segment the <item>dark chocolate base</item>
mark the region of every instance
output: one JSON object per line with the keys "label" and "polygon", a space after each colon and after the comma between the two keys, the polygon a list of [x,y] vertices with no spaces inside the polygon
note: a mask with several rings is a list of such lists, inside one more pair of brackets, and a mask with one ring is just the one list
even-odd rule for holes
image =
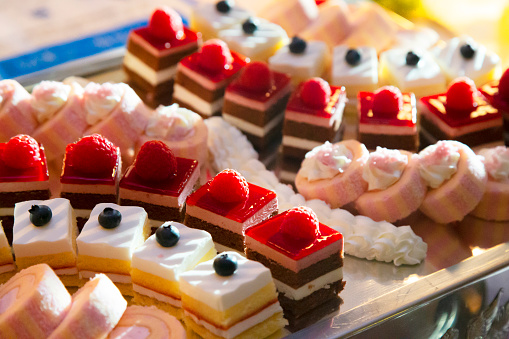
{"label": "dark chocolate base", "polygon": [[189,77],[185,74],[181,72],[177,72],[175,79],[175,83],[180,85],[192,93],[198,96],[203,100],[207,102],[211,103],[223,97],[226,89],[227,83],[225,85],[214,90],[207,89],[193,79]]}
{"label": "dark chocolate base", "polygon": [[46,200],[50,199],[51,194],[49,189],[45,190],[24,191],[18,192],[4,192],[0,193],[0,201],[1,203],[0,207],[5,208],[14,207],[16,203],[31,200]]}
{"label": "dark chocolate base", "polygon": [[[164,222],[169,221],[183,222],[185,212],[185,208],[177,208],[151,204],[144,202],[126,199],[120,199],[119,204],[125,206],[137,206],[142,207],[146,210],[149,219],[156,220]],[[151,227],[151,234],[154,234],[158,227]]]}
{"label": "dark chocolate base", "polygon": [[186,214],[184,220],[184,224],[189,227],[198,229],[203,230],[211,234],[213,241],[224,246],[234,249],[240,252],[244,252],[244,237],[241,235],[222,228],[198,218]]}
{"label": "dark chocolate base", "polygon": [[78,217],[76,218],[78,230],[78,234],[81,233],[82,230],[85,224],[88,220],[89,218]]}
{"label": "dark chocolate base", "polygon": [[344,282],[341,280],[330,285],[329,288],[323,288],[318,290],[306,297],[300,300],[295,300],[285,297],[283,293],[279,293],[278,297],[280,304],[283,309],[286,316],[298,317],[306,313],[311,309],[317,308],[328,301],[328,300],[336,298],[341,290],[343,290]]}
{"label": "dark chocolate base", "polygon": [[365,145],[367,149],[371,150],[375,150],[377,146],[384,147],[390,149],[395,149],[406,150],[412,152],[417,152],[419,148],[419,139],[417,133],[412,135],[391,135],[380,133],[381,134],[359,133],[359,141]]}
{"label": "dark chocolate base", "polygon": [[99,194],[71,193],[61,192],[60,197],[68,199],[70,201],[71,205],[74,209],[88,209],[92,210],[97,204],[102,203],[117,203],[116,195],[110,194],[107,195]]}
{"label": "dark chocolate base", "polygon": [[297,316],[290,314],[285,314],[285,318],[289,321],[289,325],[286,328],[291,332],[295,332],[300,330],[313,324],[327,316],[338,311],[343,301],[340,297],[336,295],[321,305],[307,312]]}

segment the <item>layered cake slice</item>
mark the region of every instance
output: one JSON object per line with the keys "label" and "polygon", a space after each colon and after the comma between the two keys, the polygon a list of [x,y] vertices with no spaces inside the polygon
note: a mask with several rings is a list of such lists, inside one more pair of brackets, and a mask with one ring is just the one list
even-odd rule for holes
{"label": "layered cake slice", "polygon": [[287,322],[283,317],[282,309],[278,301],[275,287],[270,271],[260,263],[246,259],[236,252],[226,252],[219,255],[214,259],[201,263],[192,270],[182,273],[179,280],[182,294],[182,305],[185,316],[184,320],[187,328],[205,338],[265,338],[271,335],[277,335]]}
{"label": "layered cake slice", "polygon": [[39,144],[31,137],[27,135],[17,135],[5,143],[0,143],[0,218],[9,243],[12,243],[14,217],[14,207],[16,203],[28,200],[45,200],[50,198],[50,192],[49,175],[43,146]]}
{"label": "layered cake slice", "polygon": [[155,234],[149,237],[133,254],[131,275],[135,302],[141,305],[154,305],[163,310],[168,312],[179,319],[183,319],[181,299],[181,293],[178,281],[181,274],[193,268],[200,263],[214,258],[217,254],[210,234],[204,231],[193,229],[176,222],[167,222],[158,228]]}
{"label": "layered cake slice", "polygon": [[4,283],[12,277],[16,272],[16,265],[15,265],[11,246],[9,244],[3,228],[0,223],[0,284]]}
{"label": "layered cake slice", "polygon": [[201,35],[185,27],[179,14],[169,7],[162,7],[157,9],[152,14],[148,26],[139,28],[130,32],[127,43],[127,50],[123,62],[123,67],[128,77],[128,82],[138,93],[148,105],[155,107],[160,104],[170,104],[173,90],[173,82],[178,62],[184,57],[197,51],[201,43]]}
{"label": "layered cake slice", "polygon": [[67,146],[60,181],[61,185],[60,196],[70,201],[76,215],[79,229],[81,229],[88,218],[92,209],[99,203],[104,202],[116,203],[117,199],[118,183],[121,176],[121,162],[120,149],[114,145],[109,140],[98,134],[94,134],[82,138],[78,141]]}
{"label": "layered cake slice", "polygon": [[446,93],[442,93],[422,98],[420,102],[421,127],[420,131],[421,139],[426,146],[435,143],[439,140],[457,140],[471,147],[487,147],[499,145],[503,145],[504,141],[503,119],[501,113],[487,102],[486,98],[477,90],[473,81],[468,78],[457,78],[449,87]]}
{"label": "layered cake slice", "polygon": [[133,295],[130,272],[132,255],[135,249],[142,245],[150,233],[150,227],[147,214],[143,208],[131,206],[121,206],[109,203],[102,203],[95,206],[81,233],[76,240],[78,251],[78,266],[80,279],[87,280],[98,273],[105,273],[119,288],[123,294]]}
{"label": "layered cake slice", "polygon": [[505,144],[509,146],[509,69],[506,69],[502,76],[499,80],[495,80],[483,85],[480,89],[481,92],[492,106],[494,107],[502,114],[504,122],[504,134]]}
{"label": "layered cake slice", "polygon": [[78,277],[76,244],[77,228],[70,202],[66,199],[59,198],[48,200],[33,200],[16,203],[14,213],[13,249],[18,267],[24,268],[41,263],[45,263],[52,267],[66,286],[78,286]]}
{"label": "layered cake slice", "polygon": [[343,238],[342,234],[320,223],[314,212],[309,207],[297,207],[280,214],[247,230],[246,235],[246,257],[260,262],[270,269],[279,294],[279,300],[284,310],[285,318],[289,320],[291,330],[299,329],[307,318],[314,318],[318,313],[323,316],[339,306],[341,300],[338,295],[344,286],[342,269],[343,265]]}
{"label": "layered cake slice", "polygon": [[32,111],[31,104],[31,96],[17,81],[9,79],[0,81],[0,124],[2,127],[0,130],[0,142],[6,142],[12,137],[20,133],[27,134],[32,134],[37,127],[38,123]]}
{"label": "layered cake slice", "polygon": [[235,170],[227,169],[218,174],[195,192],[189,196],[186,202],[186,212],[184,224],[190,227],[205,230],[211,234],[219,252],[232,249],[242,253],[244,249],[244,233],[246,229],[277,213],[277,198],[274,192],[248,182]]}
{"label": "layered cake slice", "polygon": [[249,60],[237,53],[229,50],[228,46],[221,40],[213,39],[205,42],[200,51],[185,58],[178,64],[173,97],[173,101],[183,107],[190,109],[205,118],[214,115],[220,115],[222,109],[224,93],[227,86],[237,76],[239,71]]}
{"label": "layered cake slice", "polygon": [[139,206],[145,209],[151,222],[152,234],[162,224],[166,221],[182,221],[184,216],[184,205],[187,197],[192,191],[200,176],[200,169],[197,161],[192,159],[176,158],[168,146],[161,141],[152,140],[145,143],[141,148],[133,165],[127,169],[119,184],[119,205]]}

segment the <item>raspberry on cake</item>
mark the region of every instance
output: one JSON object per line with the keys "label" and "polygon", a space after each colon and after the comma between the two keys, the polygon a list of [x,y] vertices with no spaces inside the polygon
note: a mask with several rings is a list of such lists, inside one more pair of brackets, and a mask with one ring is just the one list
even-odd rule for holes
{"label": "raspberry on cake", "polygon": [[192,191],[200,176],[200,170],[198,162],[192,159],[176,158],[168,146],[161,141],[152,140],[145,143],[141,148],[133,165],[127,169],[119,184],[119,205],[140,206],[146,210],[151,223],[152,233],[165,221],[182,221],[185,201],[188,196]]}
{"label": "raspberry on cake", "polygon": [[152,14],[147,26],[136,29],[130,32],[127,44],[127,50],[123,62],[123,67],[128,77],[128,82],[139,94],[148,105],[155,107],[161,104],[170,104],[173,90],[173,82],[178,62],[184,57],[197,51],[201,43],[201,35],[185,27],[179,14],[174,10],[168,7],[162,7],[156,9]]}
{"label": "raspberry on cake", "polygon": [[27,135],[17,135],[5,143],[0,143],[0,218],[9,243],[12,244],[13,226],[14,220],[13,216],[14,212],[14,207],[16,203],[28,200],[45,200],[50,198],[50,189],[48,168],[43,146],[39,144],[31,137]]}
{"label": "raspberry on cake", "polygon": [[7,79],[0,81],[0,124],[2,127],[0,130],[0,142],[7,142],[12,137],[20,133],[27,134],[32,134],[36,128],[38,123],[32,111],[31,103],[31,96],[16,80]]}
{"label": "raspberry on cake", "polygon": [[41,263],[45,263],[52,267],[66,286],[78,286],[78,278],[76,244],[77,228],[71,205],[67,199],[57,198],[49,200],[33,200],[21,202],[16,204],[14,211],[13,249],[18,267],[24,268]]}
{"label": "raspberry on cake", "polygon": [[67,145],[60,180],[61,185],[60,196],[70,201],[76,216],[80,231],[94,206],[102,202],[106,202],[117,203],[117,188],[121,175],[121,164],[120,149],[103,136],[96,134],[92,134],[84,137],[74,143]]}
{"label": "raspberry on cake", "polygon": [[338,308],[341,301],[338,294],[343,288],[343,238],[342,234],[323,224],[319,223],[317,216],[310,208],[301,206],[288,210],[251,228],[246,231],[246,258],[258,261],[270,269],[279,294],[279,300],[283,309],[291,330],[296,330],[302,328],[302,322],[308,317],[314,317],[316,313],[320,313],[326,309],[329,313],[333,304]]}
{"label": "raspberry on cake", "polygon": [[136,249],[133,254],[131,275],[135,302],[141,305],[154,305],[163,310],[168,312],[179,319],[183,319],[181,299],[181,293],[178,281],[181,274],[193,268],[200,263],[214,258],[217,254],[210,234],[204,231],[193,229],[176,222],[167,222],[157,229],[156,233],[148,238],[143,245]]}
{"label": "raspberry on cake", "polygon": [[260,263],[247,259],[235,252],[225,252],[213,259],[199,264],[192,270],[182,273],[179,279],[182,296],[182,305],[185,316],[184,320],[187,328],[205,338],[265,338],[273,335],[278,335],[287,322],[283,317],[283,313],[277,298],[276,290],[270,271]]}
{"label": "raspberry on cake", "polygon": [[277,213],[277,198],[274,192],[248,182],[236,170],[228,169],[218,174],[195,192],[189,196],[186,202],[186,212],[184,224],[190,227],[205,230],[211,234],[219,252],[231,249],[241,252],[244,250],[244,233],[246,229]]}
{"label": "raspberry on cake", "polygon": [[505,70],[505,71],[500,79],[492,81],[484,85],[480,88],[480,92],[483,94],[490,104],[494,107],[502,114],[504,122],[504,134],[505,144],[508,145],[509,143],[509,68]]}
{"label": "raspberry on cake", "polygon": [[359,123],[358,135],[359,141],[365,144],[368,149],[373,150],[378,146],[394,149],[401,149],[416,152],[419,147],[419,141],[416,123],[416,101],[413,93],[402,93],[398,88],[391,86],[383,86],[373,93],[369,92],[359,92],[358,97]]}
{"label": "raspberry on cake", "polygon": [[222,109],[224,93],[227,86],[238,74],[240,69],[250,60],[230,50],[224,41],[216,39],[212,39],[203,44],[201,50],[183,59],[178,65],[174,89],[173,102],[177,103],[182,107],[188,108],[206,118],[213,115],[220,115]]}
{"label": "raspberry on cake", "polygon": [[12,277],[16,272],[16,265],[14,262],[11,246],[9,244],[3,228],[0,223],[0,284],[4,283]]}
{"label": "raspberry on cake", "polygon": [[97,273],[105,273],[125,295],[133,295],[130,275],[132,254],[149,237],[150,229],[147,214],[143,208],[131,206],[121,206],[110,203],[102,203],[95,206],[91,213],[89,218],[76,240],[78,252],[78,267],[80,279],[89,279]]}
{"label": "raspberry on cake", "polygon": [[420,102],[421,114],[420,128],[421,140],[427,145],[435,143],[439,140],[450,139],[459,141],[471,147],[503,145],[503,121],[501,113],[487,102],[486,98],[477,90],[473,81],[468,78],[457,78],[449,87],[447,92],[421,98]]}

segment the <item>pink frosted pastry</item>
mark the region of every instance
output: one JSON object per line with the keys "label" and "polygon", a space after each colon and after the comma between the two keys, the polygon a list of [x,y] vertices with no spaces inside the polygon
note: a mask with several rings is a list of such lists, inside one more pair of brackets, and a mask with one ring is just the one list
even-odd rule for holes
{"label": "pink frosted pastry", "polygon": [[6,142],[12,137],[18,134],[27,134],[31,135],[37,126],[37,121],[33,115],[30,102],[31,100],[31,96],[17,81],[8,79],[0,81],[0,126],[3,126],[0,130],[0,142]]}
{"label": "pink frosted pastry", "polygon": [[492,148],[479,150],[479,155],[483,156],[483,161],[488,177],[488,181],[486,186],[486,190],[481,200],[471,214],[475,216],[486,220],[503,221],[509,220],[509,148],[504,146],[499,146]]}
{"label": "pink frosted pastry", "polygon": [[461,220],[474,209],[481,199],[486,188],[487,177],[484,165],[479,157],[466,145],[456,141],[440,141],[433,145],[427,147],[419,153],[420,157],[420,174],[430,188],[420,208],[423,213],[436,222],[444,224]]}
{"label": "pink frosted pastry", "polygon": [[393,150],[389,150],[385,148],[377,147],[376,151],[371,153],[368,160],[363,168],[363,179],[368,182],[368,191],[361,195],[355,202],[355,206],[359,213],[369,217],[376,221],[380,221],[384,220],[391,223],[406,217],[418,209],[422,202],[427,192],[427,187],[419,172],[419,163],[418,156],[407,151]]}
{"label": "pink frosted pastry", "polygon": [[5,284],[0,287],[0,338],[47,338],[62,321],[67,314],[71,306],[71,296],[52,269],[47,264],[38,264],[25,269],[14,276]]}
{"label": "pink frosted pastry", "polygon": [[86,339],[105,338],[108,334],[118,323],[127,307],[127,303],[118,289],[106,275],[102,274],[97,274],[73,295],[71,308],[64,319],[51,335],[48,339],[58,339],[56,338],[69,339],[75,338]]}
{"label": "pink frosted pastry", "polygon": [[332,144],[327,142],[307,153],[295,180],[296,187],[299,193],[303,195],[306,199],[321,199],[328,203],[332,208],[341,207],[353,201],[366,191],[368,184],[362,177],[363,167],[367,160],[369,155],[368,151],[364,145],[355,140],[347,140]]}
{"label": "pink frosted pastry", "polygon": [[326,2],[319,7],[319,13],[316,19],[305,29],[300,33],[302,37],[307,40],[320,40],[326,42],[330,49],[339,44],[350,34],[351,28],[350,12],[346,3],[342,0]]}
{"label": "pink frosted pastry", "polygon": [[152,339],[168,339],[187,338],[186,332],[183,326],[177,318],[153,306],[147,307],[134,305],[128,307],[117,325],[108,336],[109,339],[145,338]]}
{"label": "pink frosted pastry", "polygon": [[52,81],[43,81],[34,87],[32,94],[32,99],[31,103],[33,111],[38,121],[41,125],[34,131],[33,137],[45,146],[47,161],[63,158],[64,152],[67,145],[79,139],[83,134],[88,125],[86,121],[86,114],[83,105],[83,87],[76,82],[68,84]]}
{"label": "pink frosted pastry", "polygon": [[294,36],[298,34],[313,22],[319,16],[319,10],[315,0],[279,0],[270,2],[266,8],[260,12],[260,17],[264,18],[281,26],[286,31],[289,36]]}

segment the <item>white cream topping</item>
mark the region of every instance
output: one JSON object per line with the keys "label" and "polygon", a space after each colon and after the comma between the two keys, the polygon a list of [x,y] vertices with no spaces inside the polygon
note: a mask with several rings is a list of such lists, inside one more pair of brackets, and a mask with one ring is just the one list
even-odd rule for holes
{"label": "white cream topping", "polygon": [[432,188],[437,188],[441,186],[443,182],[451,178],[456,173],[458,162],[460,158],[460,154],[454,145],[446,141],[440,141],[435,144],[427,147],[419,153],[420,159],[419,168],[421,177],[425,180],[428,186]]}
{"label": "white cream topping", "polygon": [[124,86],[121,84],[116,84],[108,83],[100,84],[91,82],[85,87],[84,98],[84,105],[87,113],[86,120],[89,125],[93,125],[102,120],[120,103],[124,94],[125,90]]}
{"label": "white cream topping", "polygon": [[332,144],[327,141],[320,146],[314,148],[306,154],[301,166],[301,174],[310,181],[322,179],[331,178],[345,171],[353,160],[353,154],[347,147],[342,144]]}
{"label": "white cream topping", "polygon": [[328,52],[328,48],[325,42],[321,41],[307,41],[306,48],[303,53],[290,53],[289,44],[279,49],[268,61],[270,68],[278,72],[288,73],[293,77],[305,78],[320,77],[325,69]]}
{"label": "white cream topping", "polygon": [[205,26],[211,30],[216,34],[220,31],[242,22],[252,15],[249,11],[243,9],[237,6],[233,6],[229,12],[224,14],[216,10],[216,2],[213,3],[203,3],[198,6],[194,6],[192,14],[191,13],[192,18],[191,22],[194,30],[195,26]]}
{"label": "white cream topping", "polygon": [[402,153],[398,150],[391,150],[378,146],[377,146],[376,151],[370,153],[367,163],[364,165],[362,177],[368,184],[368,189],[369,191],[386,189],[399,180],[408,163],[408,156]]}
{"label": "white cream topping", "polygon": [[144,133],[151,137],[169,140],[171,141],[176,140],[181,140],[193,136],[195,125],[203,119],[197,114],[188,109],[182,108],[177,104],[174,104],[170,106],[159,106],[150,118]]}
{"label": "white cream topping", "polygon": [[71,92],[71,86],[65,84],[61,82],[53,81],[43,81],[34,87],[32,93],[32,107],[39,123],[41,123],[49,119],[66,103]]}
{"label": "white cream topping", "polygon": [[331,84],[338,86],[347,86],[347,92],[348,90],[348,85],[378,84],[378,60],[375,48],[365,46],[356,48],[361,57],[360,63],[354,66],[347,63],[345,57],[349,47],[345,45],[337,45],[333,50],[331,77]]}
{"label": "white cream topping", "polygon": [[266,124],[262,127],[246,121],[235,116],[231,115],[226,112],[222,112],[222,116],[224,120],[235,126],[241,130],[248,133],[259,137],[263,137],[279,125],[284,118],[284,115],[282,114],[277,115]]}
{"label": "white cream topping", "polygon": [[505,183],[509,183],[509,148],[504,146],[497,146],[497,147],[485,149],[480,149],[479,154],[484,158],[483,162],[487,171],[492,179],[496,181]]}
{"label": "white cream topping", "polygon": [[294,288],[274,278],[275,285],[279,293],[283,293],[287,298],[294,300],[300,300],[306,297],[320,289],[325,288],[329,288],[331,284],[336,282],[342,280],[343,276],[342,268],[337,268],[303,285],[298,288]]}
{"label": "white cream topping", "polygon": [[124,67],[125,66],[145,80],[151,85],[154,86],[174,78],[177,71],[177,64],[160,70],[155,70],[149,66],[140,59],[128,51],[127,50],[123,60]]}

